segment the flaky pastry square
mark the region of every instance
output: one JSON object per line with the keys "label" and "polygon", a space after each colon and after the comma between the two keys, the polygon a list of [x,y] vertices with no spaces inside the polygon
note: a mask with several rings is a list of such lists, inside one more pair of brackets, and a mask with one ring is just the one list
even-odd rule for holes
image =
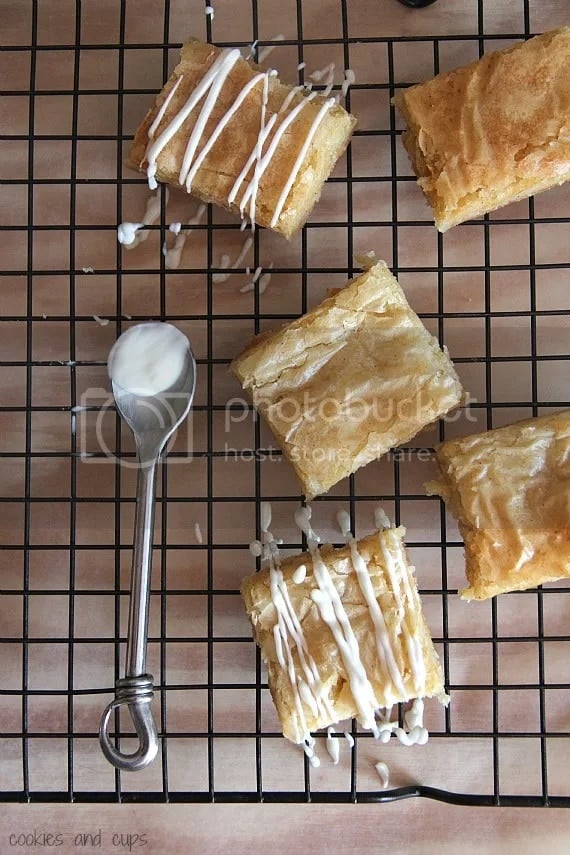
{"label": "flaky pastry square", "polygon": [[570,176],[570,26],[542,34],[505,50],[486,54],[480,60],[399,92],[393,100],[406,121],[407,127],[402,137],[420,186],[433,209],[436,226],[442,233],[460,223],[567,181]]}
{"label": "flaky pastry square", "polygon": [[[304,734],[360,714],[357,690],[366,693],[365,701],[378,708],[391,708],[393,704],[423,697],[437,697],[446,703],[442,670],[421,606],[414,569],[409,563],[404,544],[405,528],[399,527],[379,531],[343,548],[324,546],[318,551],[319,568],[316,573],[313,555],[307,552],[283,560],[273,578],[270,566],[243,580],[241,590],[262,656],[267,666],[270,690],[286,737],[296,743],[302,742]],[[350,656],[339,644],[327,621],[331,620],[324,609],[329,583],[339,595],[334,610],[348,638],[347,621],[355,639]],[[280,624],[279,612],[287,614]]]}
{"label": "flaky pastry square", "polygon": [[292,463],[307,499],[328,491],[334,484],[412,437],[462,402],[463,390],[450,359],[408,304],[404,293],[384,262],[378,262],[307,314],[276,331],[258,335],[232,364],[232,369],[273,432],[284,453]]}
{"label": "flaky pastry square", "polygon": [[570,576],[570,409],[556,414],[530,419],[483,433],[445,442],[435,450],[441,478],[426,485],[429,491],[442,497],[459,523],[460,531],[465,543],[466,573],[469,585],[462,593],[462,598],[483,600],[508,591],[521,590]]}
{"label": "flaky pastry square", "polygon": [[129,157],[129,165],[145,173],[152,166],[152,179],[183,187],[204,202],[211,202],[244,216],[253,215],[256,222],[289,238],[304,224],[321,193],[322,187],[347,145],[356,123],[356,119],[334,100],[303,89],[282,84],[275,73],[267,71],[242,57],[237,49],[224,49],[192,39],[183,46],[180,60],[168,81],[137,130]]}

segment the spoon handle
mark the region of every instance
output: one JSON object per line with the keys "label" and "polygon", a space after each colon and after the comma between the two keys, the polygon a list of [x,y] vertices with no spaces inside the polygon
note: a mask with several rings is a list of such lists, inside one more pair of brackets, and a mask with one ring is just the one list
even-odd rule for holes
{"label": "spoon handle", "polygon": [[141,454],[141,462],[138,470],[134,537],[126,660],[126,677],[135,677],[145,674],[152,560],[152,553],[155,509],[155,489],[157,462],[157,457],[147,461]]}
{"label": "spoon handle", "polygon": [[[134,542],[133,553],[125,678],[117,680],[115,698],[107,707],[103,714],[99,734],[100,744],[107,759],[116,767],[125,771],[136,771],[150,764],[157,754],[158,742],[156,727],[150,707],[153,696],[153,676],[146,674],[146,659],[154,521],[156,472],[158,453],[148,456],[139,448],[140,465],[138,470]],[[139,739],[139,745],[136,751],[130,754],[122,753],[110,740],[108,728],[112,711],[123,704],[127,704]]]}

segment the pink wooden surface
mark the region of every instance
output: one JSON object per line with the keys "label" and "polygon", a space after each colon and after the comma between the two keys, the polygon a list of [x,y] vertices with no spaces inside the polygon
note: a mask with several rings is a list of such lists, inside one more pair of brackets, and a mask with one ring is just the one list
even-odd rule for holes
{"label": "pink wooden surface", "polygon": [[[161,310],[158,274],[161,240],[156,232],[133,253],[123,252],[122,304],[116,302],[117,159],[115,141],[96,138],[117,132],[117,52],[105,47],[118,39],[118,4],[112,0],[84,0],[81,38],[97,48],[81,53],[79,86],[111,93],[79,96],[78,131],[95,137],[77,146],[77,188],[75,258],[76,351],[69,351],[69,276],[56,271],[69,270],[69,140],[40,140],[35,143],[35,177],[63,180],[34,188],[34,225],[60,225],[60,230],[35,232],[33,298],[33,450],[51,453],[70,450],[70,370],[65,361],[77,359],[75,396],[106,385],[104,361],[117,331],[115,317],[153,317]],[[270,848],[310,849],[313,838],[338,851],[384,847],[402,852],[470,850],[468,837],[477,839],[471,851],[535,851],[540,840],[561,852],[569,815],[553,811],[453,809],[424,800],[395,805],[348,807],[63,806],[3,807],[0,817],[0,851],[8,851],[5,836],[20,828],[90,829],[148,831],[147,851],[200,852]],[[217,547],[241,542],[242,550],[217,549],[213,583],[228,595],[214,599],[215,632],[237,638],[234,644],[216,645],[214,725],[218,733],[255,730],[255,692],[224,689],[224,684],[254,682],[255,661],[241,602],[233,593],[252,564],[246,547],[254,532],[254,505],[230,501],[253,493],[253,466],[220,460],[213,464],[214,494],[225,501],[215,508],[212,531],[207,531],[204,461],[168,468],[168,496],[189,500],[168,505],[166,575],[169,589],[206,589],[206,558],[192,536],[194,521]],[[68,611],[70,460],[48,455],[33,461],[31,477],[35,503],[31,519],[30,686],[44,692],[29,701],[29,729],[61,738],[30,740],[31,789],[67,789],[67,699],[49,692],[66,688]],[[469,605],[449,599],[449,632],[455,639],[450,668],[451,681],[468,687],[453,693],[452,728],[475,736],[432,741],[420,752],[363,741],[359,754],[359,787],[377,788],[374,761],[388,761],[394,785],[417,782],[477,793],[492,792],[492,740],[475,737],[492,729],[491,691],[470,692],[468,686],[491,681],[490,644],[460,641],[491,633],[491,605]],[[74,689],[104,688],[112,685],[114,617],[111,597],[90,595],[92,589],[113,590],[115,519],[113,503],[88,501],[113,498],[115,467],[78,460],[76,472],[77,525]],[[445,339],[467,389],[480,401],[485,399],[485,342],[483,273],[445,272],[444,310],[474,316],[445,319]],[[500,694],[500,790],[514,794],[541,794],[538,691],[528,691],[523,704],[516,689]],[[350,0],[349,27],[352,36],[477,33],[477,3],[443,0],[423,12],[406,11],[393,0]],[[194,731],[196,740],[170,738],[169,768],[172,790],[207,789],[206,692],[168,692],[168,732]],[[198,358],[207,356],[206,277],[206,237],[195,232],[184,251],[185,273],[166,274],[166,312],[198,316],[178,324],[190,334]],[[491,311],[522,313],[491,318],[491,353],[496,357],[529,354],[529,271],[493,271]],[[27,186],[5,186],[1,222],[22,226],[2,246],[1,265],[17,275],[0,278],[3,315],[22,316],[26,310]],[[346,191],[343,184],[328,184],[306,232],[310,267],[347,266]],[[114,774],[101,755],[94,732],[107,694],[76,697],[73,727],[92,736],[75,742],[75,788],[85,791],[114,789]],[[354,250],[373,249],[392,264],[392,227],[358,224],[391,219],[391,184],[371,181],[353,184]],[[3,587],[14,590],[0,600],[3,636],[22,636],[22,504],[3,504],[0,537],[14,552],[1,552]],[[246,277],[240,273],[214,290],[214,311],[233,317],[214,320],[213,357],[231,359],[253,332],[253,295],[238,292]],[[420,193],[412,182],[398,183],[399,218],[423,224],[398,227],[399,266],[437,266],[437,236]],[[539,365],[538,392],[541,400],[568,400],[567,362],[555,359],[567,347],[569,319],[554,315],[537,318],[537,353],[552,358]],[[150,48],[125,51],[124,133],[131,134],[152,97],[136,89],[161,87],[162,50]],[[528,362],[493,365],[494,425],[529,415],[531,376]],[[255,789],[254,739],[216,739],[216,786],[222,789]],[[304,788],[302,758],[286,741],[273,739],[263,743],[263,781],[268,790]],[[206,635],[206,596],[194,594],[167,597],[166,626],[170,636]],[[42,0],[39,9],[39,44],[72,44],[75,37],[75,4],[66,0]],[[166,681],[178,684],[206,682],[205,645],[171,642],[168,647]],[[506,636],[537,635],[536,594],[502,598],[497,605],[499,631]],[[528,264],[528,222],[491,227],[491,264]],[[499,649],[500,677],[509,684],[538,682],[537,646],[504,642]],[[352,144],[352,168],[355,177],[390,175],[390,137],[362,137]],[[250,5],[244,0],[215,0],[214,40],[251,40]],[[127,3],[126,43],[162,42],[162,2]],[[483,265],[483,226],[463,226],[444,236],[445,265]],[[35,130],[41,134],[70,134],[72,111],[71,95],[36,95]],[[264,313],[298,314],[301,310],[300,275],[286,271],[275,275],[259,306]],[[37,82],[39,89],[68,91],[73,85],[73,51],[38,51]],[[303,0],[305,39],[341,36],[338,0]],[[404,501],[401,509],[411,542],[438,541],[440,513],[432,501]],[[396,82],[424,79],[433,72],[433,44],[394,46]],[[296,36],[295,2],[260,2],[259,37]],[[568,309],[568,270],[538,270],[536,287],[537,309]],[[437,273],[406,271],[399,278],[416,312],[437,312]],[[206,33],[202,0],[172,0],[171,41]],[[567,224],[537,224],[537,262],[554,264],[568,261]],[[387,94],[354,91],[351,103],[363,129],[390,127]],[[359,83],[386,83],[386,50],[354,44],[350,60]],[[522,0],[484,3],[487,34],[523,32]],[[297,268],[301,260],[301,238],[288,243],[264,231],[260,236],[260,264]],[[3,43],[15,45],[30,42],[30,3],[4,2]],[[568,795],[569,738],[549,740],[549,792]],[[538,31],[568,22],[568,0],[530,0],[531,30]],[[362,497],[394,490],[392,466],[380,461],[357,475],[355,487]],[[337,768],[325,763],[311,777],[312,788],[324,792],[348,787],[351,761],[346,750]],[[289,467],[261,467],[262,491],[296,497],[299,488]],[[26,360],[26,322],[13,320],[0,337],[2,360]],[[568,682],[568,642],[545,644],[546,678],[554,683]],[[20,744],[17,736],[2,746],[3,789],[22,786]],[[29,55],[5,52],[2,86],[25,89],[29,79]],[[566,598],[545,596],[545,629],[552,638],[568,635]],[[25,369],[17,365],[2,374],[0,390],[4,404],[24,404]],[[569,216],[570,194],[568,185],[536,199],[538,217]],[[333,490],[334,501],[315,506],[319,532],[335,538],[335,510],[346,505],[346,487]],[[14,134],[28,133],[28,103],[24,95],[2,104],[3,120]],[[547,691],[548,725],[553,731],[568,732],[567,691]],[[17,410],[2,414],[2,447],[22,452],[24,418]],[[400,465],[401,490],[413,496],[433,474],[433,463]],[[226,437],[221,412],[214,428],[216,448],[249,446],[252,424],[234,425]],[[2,496],[23,496],[23,462],[0,459]],[[148,193],[141,184],[123,184],[121,219],[138,220]],[[412,548],[423,588],[442,584],[431,547]],[[477,41],[441,43],[441,69],[477,57]],[[27,177],[23,143],[8,142],[2,155],[5,177]],[[309,69],[344,60],[339,46],[311,45],[304,50]],[[17,694],[0,702],[3,732],[21,732],[21,703]],[[312,306],[345,275],[309,273],[307,299]],[[90,414],[76,414],[77,450],[97,449],[95,423]],[[14,646],[3,645],[4,687],[17,689],[22,665]],[[236,255],[244,237],[220,228],[213,235],[213,256]],[[297,49],[278,45],[271,58],[285,79],[296,79]],[[155,593],[151,618],[150,667],[159,674],[160,594]],[[215,369],[215,403],[223,404],[240,390],[221,365]],[[161,790],[160,763],[127,782],[135,790]],[[292,504],[275,503],[276,532],[293,540]],[[441,596],[425,596],[425,608],[435,637],[443,635]],[[166,222],[191,217],[196,204],[174,191]],[[485,427],[482,409],[448,427],[448,436]],[[463,559],[459,548],[448,553],[449,586],[463,585]],[[119,519],[121,543],[131,543],[132,503],[124,502]],[[262,727],[273,732],[279,727],[266,690],[262,694]],[[200,448],[206,437],[204,413],[194,416],[193,447]],[[496,220],[528,216],[526,202],[496,213]],[[133,497],[134,472],[122,469],[121,499]],[[431,706],[426,714],[432,730],[444,729],[442,712]],[[370,530],[369,508],[357,512],[357,532]],[[410,175],[408,161],[398,146],[398,175]],[[122,550],[122,588],[128,584],[129,552]],[[508,739],[508,729],[534,733],[527,741]],[[417,444],[432,445],[436,433],[426,430]],[[93,314],[114,318],[105,328],[92,321]],[[196,402],[206,403],[206,386],[200,379]],[[162,568],[157,560],[153,587],[159,591]],[[100,429],[112,445],[115,423]],[[233,219],[216,211],[213,222],[224,225]],[[123,631],[127,613],[125,596],[119,613]],[[448,538],[458,539],[453,522],[448,519]],[[341,228],[317,228],[322,222],[339,222]],[[47,636],[53,646],[32,643]]]}
{"label": "pink wooden surface", "polygon": [[[480,855],[534,855],[538,852],[561,855],[568,851],[569,824],[567,811],[481,808],[460,808],[418,799],[383,806],[173,805],[135,806],[5,806],[0,811],[0,846],[2,852],[24,852],[51,851],[47,848],[10,846],[10,834],[61,834],[62,845],[54,850],[64,855],[88,851],[115,853],[139,852],[151,855],[194,855],[242,854],[267,852],[286,853],[334,852],[343,855],[353,853],[388,852],[394,855],[423,855],[434,852],[444,855]],[[94,848],[75,846],[76,834],[96,834],[101,830],[101,845]]]}

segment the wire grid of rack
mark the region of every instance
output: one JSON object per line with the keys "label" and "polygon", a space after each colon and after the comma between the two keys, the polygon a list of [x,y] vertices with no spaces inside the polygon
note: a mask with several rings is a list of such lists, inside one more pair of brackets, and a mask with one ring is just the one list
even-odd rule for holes
{"label": "wire grid of rack", "polygon": [[[439,500],[426,498],[421,484],[434,473],[429,451],[437,440],[566,407],[570,194],[563,188],[440,235],[435,232],[398,139],[400,124],[388,100],[398,88],[565,21],[564,2],[446,2],[413,12],[394,2],[219,0],[211,20],[198,0],[126,2],[8,2],[2,61],[2,365],[0,707],[3,799],[14,801],[382,801],[418,795],[465,804],[570,805],[568,702],[568,589],[563,583],[468,606],[455,595],[463,583],[462,542]],[[353,723],[354,749],[342,748],[340,765],[311,769],[301,754],[282,739],[240,600],[239,581],[252,567],[246,543],[259,531],[259,500],[269,498],[286,552],[301,546],[292,521],[299,486],[262,425],[243,411],[226,365],[251,334],[297,316],[354,272],[354,253],[371,248],[389,262],[425,323],[447,344],[473,401],[460,418],[425,432],[410,445],[361,471],[313,505],[320,532],[338,541],[332,521],[338,507],[348,507],[358,534],[370,530],[375,503],[406,525],[424,602],[453,703],[446,711],[428,707],[431,742],[424,748],[379,745]],[[173,65],[181,42],[189,33],[227,45],[267,44],[278,31],[285,35],[270,60],[289,80],[331,61],[357,72],[346,102],[361,120],[351,148],[327,185],[310,223],[290,245],[267,232],[256,232],[250,267],[274,265],[267,293],[240,294],[244,268],[221,287],[211,284],[222,252],[236,252],[244,241],[233,218],[212,209],[190,238],[179,271],[167,271],[161,250],[170,221],[191,219],[190,201],[161,192],[162,216],[144,245],[126,254],[115,241],[117,222],[138,219],[147,194],[144,180],[121,165],[135,127]],[[134,494],[133,449],[109,406],[104,357],[124,325],[151,317],[171,320],[189,333],[198,357],[198,391],[191,424],[162,465],[153,575],[149,657],[157,688],[155,707],[162,751],[152,768],[132,776],[118,774],[102,759],[97,740],[98,721],[124,660]],[[373,765],[381,758],[391,765],[391,789],[381,792]],[[193,521],[203,528],[204,544],[193,537]]]}

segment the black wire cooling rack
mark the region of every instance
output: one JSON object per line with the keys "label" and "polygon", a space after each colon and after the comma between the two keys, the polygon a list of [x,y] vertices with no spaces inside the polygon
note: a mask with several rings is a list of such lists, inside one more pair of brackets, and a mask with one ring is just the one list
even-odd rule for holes
{"label": "black wire cooling rack", "polygon": [[[394,1],[294,0],[214,0],[215,18],[208,17],[200,0],[132,2],[20,0],[3,4],[2,99],[2,230],[1,445],[0,736],[2,796],[7,801],[248,801],[379,802],[420,795],[460,804],[570,806],[568,588],[561,584],[466,606],[456,595],[463,582],[461,542],[440,501],[424,496],[421,454],[446,437],[566,407],[570,198],[563,188],[440,235],[433,228],[398,139],[401,126],[388,100],[398,88],[565,21],[563,1],[461,2],[454,0],[411,11]],[[353,723],[354,749],[343,748],[340,765],[311,769],[302,755],[282,739],[239,598],[239,579],[252,568],[246,543],[259,532],[259,498],[271,499],[286,550],[300,547],[291,521],[299,490],[261,424],[243,415],[226,366],[250,334],[298,315],[354,272],[354,253],[372,248],[392,266],[426,324],[446,343],[472,396],[468,421],[442,423],[411,445],[360,472],[313,506],[326,534],[335,539],[330,521],[337,506],[348,507],[357,530],[370,530],[372,505],[379,503],[408,527],[408,540],[452,701],[447,711],[427,710],[431,739],[426,748],[381,747]],[[337,67],[358,69],[346,103],[362,120],[342,166],[331,179],[310,223],[290,246],[266,232],[256,232],[250,270],[275,262],[266,294],[239,295],[243,267],[220,289],[212,284],[222,251],[243,241],[234,219],[213,210],[196,230],[179,271],[167,271],[162,250],[170,219],[190,220],[187,207],[175,218],[161,189],[162,213],[144,246],[128,254],[115,242],[117,222],[138,219],[146,194],[144,180],[122,166],[134,128],[174,63],[181,42],[189,33],[224,44],[267,46],[281,29],[284,35],[271,60],[287,79],[336,57]],[[155,708],[162,750],[153,767],[129,777],[116,772],[103,760],[96,737],[99,718],[122,671],[134,494],[132,448],[106,403],[105,356],[125,323],[150,317],[169,319],[189,333],[198,356],[199,384],[191,433],[180,439],[162,468],[154,560],[149,657],[157,688]],[[390,763],[393,784],[383,792],[373,767],[380,758]],[[194,521],[202,526],[204,543],[193,537]]]}

